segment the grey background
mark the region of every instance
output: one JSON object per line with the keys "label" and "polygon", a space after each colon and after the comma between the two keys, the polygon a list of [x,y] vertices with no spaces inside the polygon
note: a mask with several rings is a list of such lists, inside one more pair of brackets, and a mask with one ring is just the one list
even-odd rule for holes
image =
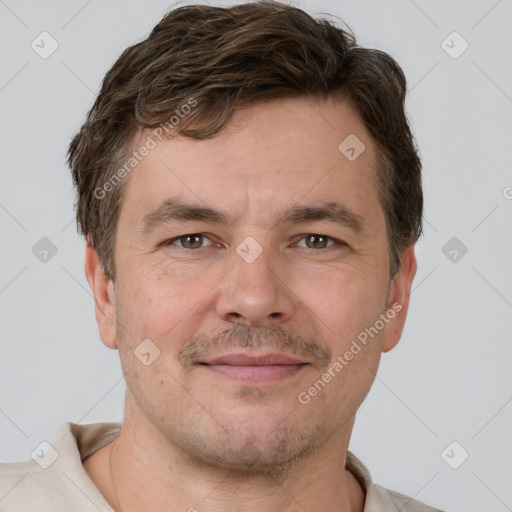
{"label": "grey background", "polygon": [[[357,418],[350,448],[370,469],[375,482],[452,512],[512,510],[512,444],[510,438],[512,415],[512,274],[512,193],[511,152],[512,106],[512,4],[511,0],[453,1],[316,1],[294,3],[313,13],[327,12],[338,15],[353,29],[361,44],[386,50],[399,61],[409,79],[408,111],[424,162],[425,234],[417,247],[419,269],[414,283],[409,314],[403,338],[395,350],[383,356],[377,379]],[[125,47],[144,38],[171,4],[163,1],[28,1],[0,0],[0,145],[0,216],[1,234],[0,297],[1,352],[0,357],[0,461],[26,460],[43,439],[52,443],[60,426],[66,422],[121,421],[125,385],[116,352],[104,348],[97,333],[92,298],[83,272],[84,244],[76,233],[73,215],[74,194],[64,155],[71,136],[81,125],[104,75]],[[60,46],[48,59],[42,59],[30,46],[43,30],[49,32]],[[441,43],[456,30],[470,45],[456,60],[448,55]],[[58,250],[43,263],[31,250],[45,236]],[[453,263],[452,246],[442,249],[455,236],[468,250]],[[457,470],[444,462],[460,463],[461,449],[444,451],[455,440],[470,456]],[[448,38],[452,53],[462,48],[460,40]]]}

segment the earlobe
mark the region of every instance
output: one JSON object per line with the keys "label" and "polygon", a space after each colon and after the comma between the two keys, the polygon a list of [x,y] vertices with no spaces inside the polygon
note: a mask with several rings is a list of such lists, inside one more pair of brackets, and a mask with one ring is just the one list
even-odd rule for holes
{"label": "earlobe", "polygon": [[[407,315],[412,284],[417,268],[417,264],[414,252],[414,246],[412,243],[402,254],[400,269],[392,282],[388,301],[387,310],[391,319],[386,326],[383,337],[382,352],[387,352],[394,348],[398,343],[401,337]],[[391,317],[393,311],[395,314]]]}
{"label": "earlobe", "polygon": [[105,346],[112,349],[117,349],[116,324],[116,316],[115,293],[112,281],[105,275],[97,252],[89,240],[86,240],[85,271],[86,277],[93,294],[95,303],[95,314],[101,339]]}

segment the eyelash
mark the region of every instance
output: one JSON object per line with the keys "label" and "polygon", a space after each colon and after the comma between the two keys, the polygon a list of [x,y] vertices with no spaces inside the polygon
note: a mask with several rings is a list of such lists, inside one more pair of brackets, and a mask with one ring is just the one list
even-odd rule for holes
{"label": "eyelash", "polygon": [[[198,251],[206,248],[216,244],[216,242],[212,241],[206,234],[200,233],[187,233],[170,239],[164,242],[162,245],[167,246],[173,245],[174,241],[178,241],[182,238],[189,236],[200,236],[210,241],[212,245],[204,247],[201,247],[194,249],[178,246],[181,249],[191,251]],[[342,246],[349,246],[341,240],[328,236],[318,233],[308,233],[300,236],[303,236],[297,241],[301,241],[309,236],[313,236],[325,238],[335,243],[324,248],[316,249],[307,247],[303,247],[311,250],[323,250],[334,247],[337,245]]]}

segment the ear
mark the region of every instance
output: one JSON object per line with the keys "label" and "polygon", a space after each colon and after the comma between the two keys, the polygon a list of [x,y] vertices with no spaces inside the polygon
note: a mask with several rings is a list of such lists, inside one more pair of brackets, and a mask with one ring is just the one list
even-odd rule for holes
{"label": "ear", "polygon": [[389,312],[388,315],[389,320],[384,331],[382,350],[385,354],[396,346],[401,337],[407,314],[412,283],[417,269],[417,264],[414,252],[414,244],[411,244],[402,254],[400,269],[399,270],[392,282],[386,309],[389,311],[395,311],[396,313],[393,318]]}
{"label": "ear", "polygon": [[101,339],[105,346],[112,349],[117,349],[116,322],[115,294],[112,281],[104,274],[97,252],[88,239],[86,242],[85,271],[86,277],[94,296],[95,304],[95,314]]}

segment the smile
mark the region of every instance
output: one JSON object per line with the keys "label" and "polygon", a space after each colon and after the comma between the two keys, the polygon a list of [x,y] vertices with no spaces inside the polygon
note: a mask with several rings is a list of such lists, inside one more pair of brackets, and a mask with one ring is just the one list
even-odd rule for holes
{"label": "smile", "polygon": [[301,363],[297,364],[256,365],[237,365],[217,364],[213,365],[207,364],[203,364],[207,370],[221,374],[232,379],[248,382],[266,382],[280,380],[295,374],[302,370],[308,363]]}
{"label": "smile", "polygon": [[235,380],[254,383],[276,381],[295,375],[310,364],[305,362],[284,354],[271,354],[256,356],[248,354],[240,353],[238,354],[228,354],[216,357],[200,363],[205,369]]}

